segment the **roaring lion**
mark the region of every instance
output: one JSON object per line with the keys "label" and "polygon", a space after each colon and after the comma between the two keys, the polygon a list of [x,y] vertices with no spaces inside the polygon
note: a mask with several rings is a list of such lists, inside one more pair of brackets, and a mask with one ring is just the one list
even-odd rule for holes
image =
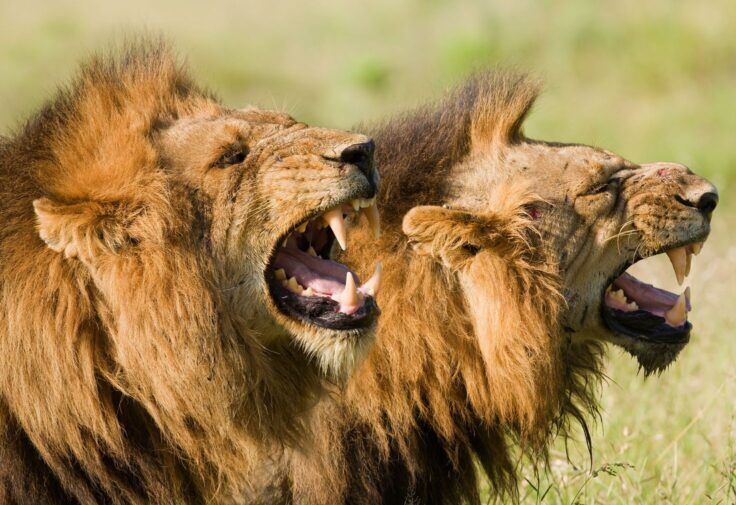
{"label": "roaring lion", "polygon": [[698,253],[710,230],[709,220],[718,200],[716,188],[683,165],[671,163],[635,164],[609,151],[583,145],[536,141],[523,136],[521,126],[539,90],[535,82],[525,77],[494,73],[478,75],[437,104],[398,117],[374,129],[383,181],[379,195],[384,233],[379,245],[367,244],[368,231],[360,230],[343,259],[361,274],[377,260],[383,261],[382,314],[374,347],[349,381],[345,393],[322,403],[313,423],[320,446],[309,452],[288,451],[277,455],[279,468],[257,498],[264,502],[329,503],[479,503],[480,467],[498,494],[516,497],[518,451],[542,459],[554,433],[567,433],[572,420],[584,423],[594,413],[605,341],[618,345],[634,355],[647,374],[660,371],[669,365],[689,340],[689,293],[677,295],[646,284],[625,272],[634,262],[666,252],[680,281],[688,274],[692,255]]}
{"label": "roaring lion", "polygon": [[373,143],[367,136],[308,126],[282,113],[249,108],[227,109],[194,82],[163,43],[138,43],[113,57],[97,56],[84,65],[75,79],[13,135],[0,141],[0,503],[211,503],[243,492],[265,446],[301,442],[305,429],[304,415],[328,382],[345,376],[371,341],[377,315],[375,278],[360,285],[357,274],[331,258],[335,243],[346,246],[345,216],[365,215],[376,232],[379,226],[374,202],[377,178],[373,163]]}

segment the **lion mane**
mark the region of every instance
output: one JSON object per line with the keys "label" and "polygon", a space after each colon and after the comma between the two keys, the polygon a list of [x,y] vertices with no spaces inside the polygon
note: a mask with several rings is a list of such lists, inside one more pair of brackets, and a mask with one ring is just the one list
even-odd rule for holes
{"label": "lion mane", "polygon": [[[124,51],[120,57],[93,57],[72,83],[13,135],[0,140],[0,379],[0,503],[206,503],[229,485],[241,486],[262,446],[269,441],[296,442],[304,435],[295,420],[313,401],[309,393],[318,381],[306,372],[305,358],[288,347],[265,351],[239,316],[229,314],[219,292],[211,288],[208,259],[194,251],[190,238],[203,230],[200,215],[164,184],[155,151],[146,133],[158,122],[196,112],[218,111],[219,104],[191,79],[164,43],[144,43]],[[126,245],[135,244],[138,236],[147,236],[146,248],[135,254],[117,254]],[[101,258],[93,274],[81,261],[96,255]],[[92,203],[74,204],[92,194]],[[58,202],[65,204],[62,221]]]}
{"label": "lion mane", "polygon": [[539,91],[537,84],[524,77],[497,72],[477,75],[443,101],[391,120],[373,130],[382,180],[380,199],[384,234],[379,248],[361,248],[360,235],[350,247],[349,261],[360,270],[379,258],[385,272],[379,299],[382,310],[376,343],[368,358],[351,379],[345,392],[332,401],[322,402],[312,424],[320,445],[308,454],[290,452],[280,477],[295,503],[480,503],[480,465],[495,493],[516,498],[519,457],[546,462],[547,447],[555,434],[570,434],[570,420],[578,420],[589,443],[586,420],[595,415],[602,349],[597,343],[573,343],[561,335],[559,314],[565,305],[556,263],[543,247],[528,210],[536,197],[511,181],[497,181],[489,191],[489,213],[480,217],[441,207],[449,168],[469,158],[473,144],[497,145],[514,141],[521,136],[521,125]]}

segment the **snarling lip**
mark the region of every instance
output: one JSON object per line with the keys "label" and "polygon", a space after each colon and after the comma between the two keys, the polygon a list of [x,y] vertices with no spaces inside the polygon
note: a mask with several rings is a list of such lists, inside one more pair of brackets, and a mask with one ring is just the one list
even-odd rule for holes
{"label": "snarling lip", "polygon": [[374,298],[379,286],[381,269],[378,263],[372,277],[362,284],[357,275],[346,266],[332,259],[335,242],[345,251],[347,244],[347,231],[346,220],[356,222],[364,215],[377,239],[380,235],[380,221],[374,198],[368,199],[356,198],[349,202],[338,205],[321,214],[314,215],[297,225],[281,239],[273,254],[265,273],[271,295],[279,310],[288,316],[321,327],[338,330],[345,330],[366,327],[372,324],[378,310]]}
{"label": "snarling lip", "polygon": [[[614,332],[636,338],[659,343],[682,343],[688,340],[692,326],[688,319],[688,312],[692,309],[690,301],[690,288],[688,287],[679,295],[643,282],[625,271],[605,289],[601,306],[603,319],[609,328]],[[702,250],[703,242],[694,242],[665,251],[672,264],[679,286],[689,274],[693,255],[697,255]]]}

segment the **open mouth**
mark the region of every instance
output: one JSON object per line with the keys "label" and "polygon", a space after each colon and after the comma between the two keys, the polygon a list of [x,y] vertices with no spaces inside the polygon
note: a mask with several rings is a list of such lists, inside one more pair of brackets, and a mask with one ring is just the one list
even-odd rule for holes
{"label": "open mouth", "polygon": [[[691,309],[689,286],[679,295],[643,282],[627,272],[623,272],[606,289],[603,295],[602,312],[603,318],[608,327],[615,332],[642,339],[662,343],[680,343],[688,340],[692,326],[688,319],[688,314]],[[690,244],[665,251],[671,262],[679,285],[681,285],[689,274],[693,255],[699,254],[704,242],[695,242]]]}
{"label": "open mouth", "polygon": [[381,271],[380,264],[376,265],[375,273],[361,285],[359,277],[346,266],[332,259],[332,253],[336,242],[343,251],[347,246],[347,222],[355,223],[364,215],[377,239],[380,235],[380,220],[374,198],[368,199],[357,198],[328,210],[323,214],[314,216],[299,224],[283,238],[273,255],[266,272],[266,276],[271,295],[280,311],[291,317],[325,328],[340,330],[363,328],[372,324],[378,311],[374,298],[379,286]]}

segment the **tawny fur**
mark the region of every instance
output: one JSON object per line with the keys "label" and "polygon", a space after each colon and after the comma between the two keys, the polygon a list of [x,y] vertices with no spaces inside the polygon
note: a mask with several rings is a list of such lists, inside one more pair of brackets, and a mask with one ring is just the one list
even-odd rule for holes
{"label": "tawny fur", "polygon": [[[484,213],[468,213],[443,207],[450,168],[468,159],[474,145],[491,152],[522,137],[519,128],[536,95],[536,85],[520,78],[494,74],[475,78],[445,101],[386,123],[375,131],[382,181],[380,200],[384,232],[379,248],[365,242],[367,229],[352,236],[346,258],[361,273],[367,273],[376,260],[382,261],[384,274],[378,299],[382,311],[376,343],[365,362],[352,377],[345,392],[320,405],[312,425],[317,433],[318,447],[307,453],[292,450],[280,460],[281,469],[270,482],[280,484],[280,499],[297,503],[480,503],[479,483],[484,472],[496,493],[512,497],[516,494],[518,452],[542,461],[553,434],[566,431],[571,418],[582,422],[595,411],[601,349],[596,343],[572,344],[560,329],[560,315],[565,306],[556,257],[544,247],[527,209],[536,197],[514,181],[499,182],[488,190]],[[264,503],[274,500],[273,486],[260,497]]]}
{"label": "tawny fur", "polygon": [[[319,150],[356,142],[356,135],[310,128],[278,113],[227,110],[194,83],[164,44],[146,42],[113,57],[93,57],[74,80],[13,136],[0,141],[0,398],[0,503],[213,503],[248,488],[252,466],[277,444],[299,444],[305,437],[302,419],[320,389],[318,371],[267,314],[262,283],[267,254],[280,235],[318,206],[298,196],[302,188],[289,182],[300,166],[325,179],[308,192],[326,206],[342,186],[336,170],[325,165]],[[196,172],[174,172],[176,149],[164,156],[156,137],[181,117],[193,125],[206,120],[228,124],[215,134],[223,136],[272,128],[267,142],[253,145],[262,160],[274,160],[261,178],[258,167],[197,173],[196,157],[219,156],[207,131],[194,142],[173,138],[190,149],[181,156]],[[238,191],[207,199],[220,187],[233,187]],[[257,224],[275,213],[276,224]],[[277,180],[274,187],[263,187],[263,180]],[[297,322],[281,321],[297,330]]]}

